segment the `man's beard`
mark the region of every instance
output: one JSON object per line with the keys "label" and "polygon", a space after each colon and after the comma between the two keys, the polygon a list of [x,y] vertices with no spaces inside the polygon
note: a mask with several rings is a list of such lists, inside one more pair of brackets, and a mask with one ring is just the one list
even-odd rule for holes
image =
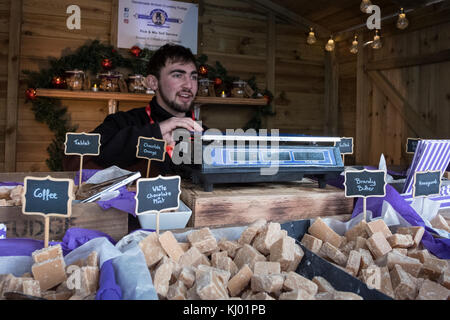
{"label": "man's beard", "polygon": [[194,103],[193,99],[189,105],[182,105],[175,102],[176,95],[174,99],[175,100],[170,101],[168,97],[165,95],[164,91],[160,89],[160,95],[164,103],[168,106],[173,110],[177,112],[186,112],[190,110]]}

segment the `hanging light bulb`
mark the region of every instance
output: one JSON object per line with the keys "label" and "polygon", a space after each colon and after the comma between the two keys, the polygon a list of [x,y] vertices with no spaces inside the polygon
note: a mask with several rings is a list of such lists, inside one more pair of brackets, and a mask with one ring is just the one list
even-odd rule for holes
{"label": "hanging light bulb", "polygon": [[396,24],[397,28],[402,30],[408,27],[409,23],[408,19],[406,18],[406,14],[404,12],[403,8],[401,8],[401,11],[398,17],[397,23]]}
{"label": "hanging light bulb", "polygon": [[330,38],[327,43],[325,47],[325,50],[330,52],[334,50],[335,46],[335,43],[331,35]]}
{"label": "hanging light bulb", "polygon": [[364,13],[369,13],[368,7],[372,5],[371,1],[369,0],[362,0],[361,4],[360,5],[360,10]]}
{"label": "hanging light bulb", "polygon": [[381,39],[378,33],[378,29],[376,29],[376,31],[372,44],[372,48],[374,49],[378,49],[382,47],[382,44]]}
{"label": "hanging light bulb", "polygon": [[351,46],[350,51],[351,53],[356,54],[358,51],[358,46],[357,35],[355,35],[354,39]]}
{"label": "hanging light bulb", "polygon": [[310,30],[309,34],[307,38],[307,43],[310,44],[314,44],[316,42],[316,38],[314,32],[313,33],[313,28],[310,28]]}

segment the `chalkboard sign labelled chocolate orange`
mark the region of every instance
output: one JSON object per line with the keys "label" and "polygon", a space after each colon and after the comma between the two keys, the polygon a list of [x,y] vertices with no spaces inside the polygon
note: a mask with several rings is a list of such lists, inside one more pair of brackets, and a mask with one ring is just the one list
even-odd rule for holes
{"label": "chalkboard sign labelled chocolate orange", "polygon": [[146,174],[147,179],[149,177],[150,167],[151,161],[154,160],[163,162],[165,160],[166,148],[166,141],[164,140],[139,136],[138,141],[136,153],[136,158],[141,158],[148,159],[147,176]]}
{"label": "chalkboard sign labelled chocolate orange", "polygon": [[435,171],[421,171],[415,172],[414,176],[413,191],[413,198],[421,197],[434,196],[440,195],[441,183],[441,173],[440,169]]}

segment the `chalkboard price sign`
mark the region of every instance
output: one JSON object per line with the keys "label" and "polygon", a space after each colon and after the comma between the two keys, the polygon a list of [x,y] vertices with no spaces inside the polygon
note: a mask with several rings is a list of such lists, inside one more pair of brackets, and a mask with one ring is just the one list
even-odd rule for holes
{"label": "chalkboard price sign", "polygon": [[414,176],[413,191],[413,197],[422,197],[426,196],[439,195],[441,186],[441,171],[435,171],[415,172]]}
{"label": "chalkboard price sign", "polygon": [[422,139],[416,138],[407,138],[406,151],[406,153],[413,154],[415,153],[417,147],[419,142]]}
{"label": "chalkboard price sign", "polygon": [[351,171],[346,171],[344,184],[346,197],[381,197],[385,196],[386,192],[386,175],[385,171],[381,170],[365,170]]}
{"label": "chalkboard price sign", "polygon": [[335,147],[336,145],[339,149],[341,154],[353,154],[353,139],[352,137],[346,138],[347,137],[342,137],[340,141],[335,143]]}
{"label": "chalkboard price sign", "polygon": [[136,200],[136,214],[142,214],[154,211],[158,212],[176,209],[179,207],[179,199],[181,191],[180,188],[180,176],[164,177],[161,175],[155,178],[145,178],[137,180],[137,189],[135,198]]}
{"label": "chalkboard price sign", "polygon": [[100,155],[100,140],[101,134],[89,134],[84,132],[82,133],[66,133],[65,148],[65,154],[70,155]]}
{"label": "chalkboard price sign", "polygon": [[149,160],[164,161],[165,157],[166,142],[167,141],[153,138],[148,138],[141,136],[138,139],[137,151],[136,156],[138,158],[144,158]]}

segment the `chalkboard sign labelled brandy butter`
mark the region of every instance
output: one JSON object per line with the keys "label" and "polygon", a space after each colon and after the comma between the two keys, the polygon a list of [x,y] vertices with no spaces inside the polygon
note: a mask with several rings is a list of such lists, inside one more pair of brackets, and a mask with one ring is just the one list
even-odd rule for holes
{"label": "chalkboard sign labelled brandy butter", "polygon": [[139,136],[138,141],[136,153],[136,158],[141,158],[148,159],[147,175],[146,176],[148,179],[150,170],[150,165],[152,160],[161,161],[163,162],[165,160],[166,146],[166,141],[164,140]]}
{"label": "chalkboard sign labelled brandy butter", "polygon": [[419,138],[407,138],[406,149],[406,153],[413,154],[414,154],[417,148],[418,144],[421,139]]}
{"label": "chalkboard sign labelled brandy butter", "polygon": [[366,197],[384,197],[386,194],[386,172],[383,170],[371,170],[363,169],[365,170],[347,171],[345,173],[344,187],[345,189],[345,197],[363,197],[363,203],[364,221],[366,218]]}
{"label": "chalkboard sign labelled brandy butter", "polygon": [[155,178],[145,178],[137,180],[137,187],[135,199],[136,199],[136,205],[135,212],[137,215],[147,213],[156,212],[157,216],[156,217],[157,233],[159,236],[159,213],[162,211],[167,211],[179,208],[179,200],[181,192],[180,185],[181,180],[180,176],[164,177],[160,175]]}
{"label": "chalkboard sign labelled brandy butter", "polygon": [[29,215],[39,215],[44,216],[45,220],[44,240],[46,248],[48,246],[49,230],[49,220],[50,216],[65,217],[70,217],[72,212],[73,190],[73,180],[69,179],[52,178],[48,176],[44,178],[27,176],[24,180],[24,192],[22,196],[22,213]]}
{"label": "chalkboard sign labelled brandy butter", "polygon": [[440,195],[441,183],[441,170],[436,170],[438,171],[433,171],[415,172],[414,176],[413,191],[413,198]]}

